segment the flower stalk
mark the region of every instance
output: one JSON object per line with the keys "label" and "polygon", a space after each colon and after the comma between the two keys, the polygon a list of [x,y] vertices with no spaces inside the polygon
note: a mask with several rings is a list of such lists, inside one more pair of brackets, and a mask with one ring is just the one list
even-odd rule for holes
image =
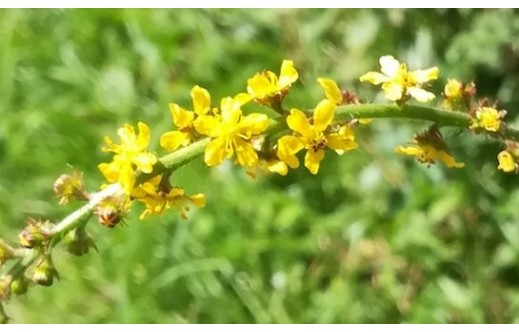
{"label": "flower stalk", "polygon": [[[162,135],[161,146],[170,152],[160,158],[148,148],[151,128],[139,121],[138,130],[126,123],[118,132],[120,143],[116,143],[106,136],[104,151],[114,153],[112,162],[99,164],[99,168],[107,181],[102,190],[92,193],[85,192],[82,174],[75,169],[73,176],[62,175],[54,184],[54,191],[61,199],[60,204],[66,204],[71,198],[88,202],[56,223],[31,219],[19,236],[19,248],[10,247],[0,238],[0,269],[7,260],[13,263],[4,273],[0,273],[0,322],[8,321],[2,306],[11,295],[25,292],[28,279],[39,285],[50,286],[58,275],[53,265],[52,249],[63,240],[74,255],[83,255],[96,244],[84,228],[95,213],[101,224],[111,228],[123,220],[133,202],[138,201],[146,206],[141,218],[154,214],[160,215],[170,208],[177,208],[183,218],[187,218],[188,203],[198,207],[205,206],[205,197],[202,193],[191,195],[185,194],[183,189],[170,184],[169,177],[177,169],[202,156],[207,166],[217,166],[225,159],[235,158],[235,163],[246,168],[249,175],[255,177],[257,171],[286,174],[289,168],[299,168],[298,151],[306,150],[304,166],[315,175],[327,149],[340,154],[358,148],[353,131],[356,123],[367,123],[372,119],[403,119],[427,122],[431,125],[427,131],[416,135],[412,147],[397,147],[396,152],[413,156],[419,161],[429,165],[440,159],[448,167],[464,168],[464,163],[458,162],[451,156],[439,130],[443,127],[454,127],[484,134],[506,143],[507,148],[498,155],[499,169],[508,172],[518,171],[519,164],[519,131],[510,127],[503,120],[507,111],[498,111],[496,105],[474,104],[475,85],[449,81],[444,98],[450,106],[462,104],[464,109],[454,110],[405,104],[411,97],[419,101],[429,101],[436,97],[425,89],[427,81],[438,79],[439,71],[436,67],[411,72],[391,56],[381,58],[382,73],[371,72],[361,77],[361,81],[366,81],[376,85],[381,84],[386,97],[396,103],[390,104],[360,104],[355,94],[340,90],[334,80],[322,78],[317,79],[327,96],[313,110],[285,109],[281,103],[299,76],[292,61],[284,60],[279,77],[271,71],[260,72],[248,81],[247,92],[222,99],[220,109],[211,107],[210,93],[197,85],[192,89],[193,111],[189,111],[176,104],[171,104],[171,112],[176,128]],[[281,115],[274,118],[259,113],[245,114],[240,107],[251,101],[268,106]]]}

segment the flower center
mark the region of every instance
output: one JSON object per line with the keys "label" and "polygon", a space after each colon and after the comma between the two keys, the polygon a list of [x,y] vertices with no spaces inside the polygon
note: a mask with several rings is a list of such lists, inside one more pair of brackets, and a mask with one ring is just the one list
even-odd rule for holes
{"label": "flower center", "polygon": [[327,143],[327,141],[324,135],[320,135],[319,137],[312,139],[312,140],[309,145],[309,149],[311,149],[315,152],[319,151],[317,150],[322,150],[326,149]]}

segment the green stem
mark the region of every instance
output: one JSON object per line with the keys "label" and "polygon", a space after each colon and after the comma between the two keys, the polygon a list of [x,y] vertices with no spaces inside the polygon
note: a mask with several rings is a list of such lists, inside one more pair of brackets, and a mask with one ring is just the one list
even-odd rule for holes
{"label": "green stem", "polygon": [[[430,107],[409,105],[400,106],[393,104],[361,104],[359,105],[346,105],[337,107],[335,118],[338,120],[346,120],[368,118],[403,118],[416,120],[429,121],[434,123],[441,127],[451,126],[452,127],[459,127],[464,129],[468,129],[472,121],[472,117],[467,113],[444,110]],[[519,130],[504,125],[501,135],[487,133],[497,138],[507,139],[519,141]]]}
{"label": "green stem", "polygon": [[436,123],[439,127],[446,126],[453,126],[465,128],[469,128],[471,121],[471,116],[465,113],[443,110],[429,107],[408,105],[403,106],[399,106],[395,104],[361,104],[359,105],[346,105],[337,107],[336,112],[336,119],[341,120],[347,120],[355,118],[401,118],[430,121]]}

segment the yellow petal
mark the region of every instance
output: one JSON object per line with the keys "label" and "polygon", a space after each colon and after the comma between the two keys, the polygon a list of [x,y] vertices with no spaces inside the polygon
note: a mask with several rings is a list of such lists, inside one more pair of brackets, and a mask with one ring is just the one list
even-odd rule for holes
{"label": "yellow petal", "polygon": [[213,166],[221,164],[227,153],[227,140],[220,138],[216,138],[208,144],[205,150],[204,161],[209,166]]}
{"label": "yellow petal", "polygon": [[233,147],[236,154],[236,162],[241,165],[250,167],[255,166],[258,162],[258,157],[256,152],[253,148],[251,143],[240,138],[233,139]]}
{"label": "yellow petal", "polygon": [[176,200],[183,199],[185,195],[185,191],[183,188],[177,187],[173,187],[166,196],[166,199],[170,201],[174,201]]}
{"label": "yellow petal", "polygon": [[308,139],[313,139],[314,135],[312,128],[305,114],[300,110],[294,108],[290,111],[290,115],[286,119],[289,128],[299,133],[303,136]]}
{"label": "yellow petal", "polygon": [[193,101],[193,111],[199,115],[203,115],[207,113],[210,109],[211,101],[209,92],[205,89],[197,85],[196,85],[192,88],[191,93],[191,97]]}
{"label": "yellow petal", "polygon": [[282,63],[280,73],[278,84],[278,89],[281,90],[287,87],[291,86],[291,84],[295,82],[299,77],[297,70],[295,69],[293,61],[289,60],[284,60]]}
{"label": "yellow petal", "polygon": [[415,87],[408,87],[407,89],[408,93],[418,101],[421,102],[426,102],[430,101],[435,98],[434,94],[423,89]]}
{"label": "yellow petal", "polygon": [[407,147],[401,146],[399,146],[395,148],[395,152],[401,154],[403,154],[411,156],[420,156],[423,152],[423,150],[417,146],[411,146]]}
{"label": "yellow petal", "polygon": [[132,158],[132,162],[136,165],[137,169],[142,171],[144,173],[151,173],[153,169],[153,165],[157,162],[157,158],[153,153],[147,152],[142,152],[138,154],[137,154]]}
{"label": "yellow petal", "polygon": [[236,100],[230,97],[226,97],[221,100],[221,110],[222,122],[230,124],[237,124],[241,118],[242,112],[240,108],[241,107],[240,103]]}
{"label": "yellow petal", "polygon": [[368,72],[360,77],[359,80],[362,82],[368,82],[372,84],[377,85],[386,82],[388,82],[390,79],[386,76],[380,73],[376,72]]}
{"label": "yellow petal", "polygon": [[149,143],[150,137],[150,130],[149,126],[142,122],[138,122],[139,133],[137,138],[136,145],[140,151],[141,150],[146,149]]}
{"label": "yellow petal", "polygon": [[325,78],[318,78],[317,80],[319,84],[320,84],[324,91],[327,99],[331,100],[334,104],[338,105],[342,104],[343,99],[341,90],[339,88],[337,84],[334,80]]}
{"label": "yellow petal", "polygon": [[242,119],[239,124],[240,128],[240,133],[242,133],[245,137],[249,138],[253,135],[257,135],[265,131],[269,125],[269,118],[265,114],[253,113],[248,115]]}
{"label": "yellow petal", "polygon": [[501,116],[497,109],[490,107],[480,107],[476,112],[476,116],[479,121],[479,126],[484,128],[485,130],[493,132],[497,132],[499,130],[501,122]]}
{"label": "yellow petal", "polygon": [[399,70],[400,66],[400,65],[399,61],[394,58],[393,56],[388,55],[380,57],[379,62],[381,66],[381,72],[385,75],[391,78],[396,76]]}
{"label": "yellow petal", "polygon": [[98,167],[102,174],[109,183],[114,183],[118,182],[119,175],[120,165],[114,162],[110,163],[102,163],[98,165]]}
{"label": "yellow petal", "polygon": [[331,101],[327,99],[323,99],[316,107],[313,116],[315,131],[322,132],[332,123],[335,112],[336,104]]}
{"label": "yellow petal", "polygon": [[188,111],[176,104],[169,104],[169,109],[173,119],[173,121],[176,127],[180,129],[189,127],[192,123],[195,115],[193,112]]}
{"label": "yellow petal", "polygon": [[295,156],[298,152],[304,148],[304,144],[299,138],[292,136],[282,136],[278,141],[278,149],[277,154],[280,160],[284,162],[292,168],[297,168],[299,165],[299,159]]}
{"label": "yellow petal", "polygon": [[516,165],[513,157],[511,153],[507,151],[501,151],[498,155],[497,157],[499,165],[496,167],[504,172],[511,172],[515,171],[516,167]]}
{"label": "yellow petal", "polygon": [[253,99],[253,96],[250,95],[246,93],[239,93],[232,99],[236,102],[237,102],[242,106],[247,103]]}
{"label": "yellow petal", "polygon": [[388,99],[392,101],[397,101],[402,99],[403,87],[401,84],[392,82],[387,82],[382,85],[382,89],[384,90],[384,96]]}
{"label": "yellow petal", "polygon": [[446,152],[439,150],[441,151],[437,151],[437,158],[442,161],[443,161],[446,166],[450,168],[462,168],[466,165],[464,163],[460,162],[456,162],[454,158]]}
{"label": "yellow petal", "polygon": [[448,79],[448,81],[444,89],[444,93],[447,98],[460,98],[462,95],[462,90],[463,86],[462,83],[455,79]]}
{"label": "yellow petal", "polygon": [[188,197],[190,200],[196,207],[201,208],[205,207],[206,203],[206,198],[204,194],[200,193],[197,193],[199,194],[192,195]]}
{"label": "yellow petal", "polygon": [[160,138],[160,146],[164,148],[164,149],[168,151],[172,151],[177,149],[182,145],[186,146],[185,145],[189,144],[190,138],[190,134],[179,131],[171,131],[164,133]]}
{"label": "yellow petal", "polygon": [[112,139],[108,136],[104,136],[104,140],[105,144],[101,149],[103,152],[109,152],[120,153],[120,147],[117,145],[113,143]]}
{"label": "yellow petal", "polygon": [[288,170],[287,165],[285,162],[278,160],[270,160],[266,161],[266,166],[269,172],[273,173],[277,173],[283,176],[287,175]]}
{"label": "yellow petal", "polygon": [[120,166],[122,166],[120,170],[119,182],[124,191],[127,195],[130,195],[135,184],[135,176],[134,171],[130,164],[126,163],[124,163]]}
{"label": "yellow petal", "polygon": [[123,127],[119,128],[117,132],[119,137],[120,137],[122,144],[127,145],[131,145],[134,143],[136,135],[135,134],[135,130],[133,126],[129,124],[124,124]]}
{"label": "yellow petal", "polygon": [[202,115],[197,117],[193,124],[197,132],[203,135],[213,137],[218,137],[221,132],[221,122],[213,116],[206,115]]}
{"label": "yellow petal", "polygon": [[159,185],[162,179],[162,175],[158,175],[148,180],[142,184],[140,185],[144,185],[148,188],[152,188],[150,192],[156,192],[155,188]]}
{"label": "yellow petal", "polygon": [[425,70],[417,70],[412,72],[411,75],[417,83],[421,84],[429,81],[438,79],[439,75],[439,68],[437,67],[433,67]]}
{"label": "yellow petal", "polygon": [[347,151],[352,150],[358,148],[358,146],[353,135],[343,134],[338,133],[334,133],[326,136],[327,140],[327,147],[336,151],[340,155]]}
{"label": "yellow petal", "polygon": [[247,92],[254,97],[259,99],[263,99],[269,96],[273,96],[277,92],[278,80],[277,75],[270,71],[264,71],[259,73],[258,73],[247,81]]}
{"label": "yellow petal", "polygon": [[305,167],[314,175],[318,173],[320,162],[324,157],[325,153],[324,150],[319,150],[315,151],[311,149],[309,150],[308,150],[305,156]]}

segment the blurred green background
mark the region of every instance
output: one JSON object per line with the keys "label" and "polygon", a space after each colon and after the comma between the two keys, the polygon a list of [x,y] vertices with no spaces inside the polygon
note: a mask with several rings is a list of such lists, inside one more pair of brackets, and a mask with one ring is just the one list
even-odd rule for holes
{"label": "blurred green background", "polygon": [[[316,177],[302,168],[284,177],[274,175],[254,181],[229,164],[210,170],[199,159],[172,176],[191,193],[203,191],[208,197],[207,208],[191,212],[189,221],[181,221],[175,212],[139,223],[137,207],[125,226],[106,229],[93,220],[88,230],[95,236],[99,250],[77,259],[59,249],[54,261],[63,279],[50,288],[34,288],[26,295],[13,299],[6,309],[17,323],[362,323],[519,322],[519,190],[517,177],[496,171],[496,156],[501,147],[491,140],[455,130],[442,131],[456,159],[468,164],[463,170],[448,170],[439,164],[428,168],[393,152],[394,146],[408,142],[415,131],[425,127],[425,123],[379,120],[357,133],[361,149],[342,156],[328,155]],[[323,96],[315,81],[320,75],[337,79],[343,88],[356,89],[366,101],[384,101],[377,88],[358,83],[358,75],[378,68],[378,57],[390,53],[416,69],[439,65],[442,78],[431,87],[438,94],[448,77],[477,81],[480,97],[498,98],[513,123],[519,106],[519,12],[515,10],[335,10],[209,10],[0,10],[0,235],[13,241],[28,215],[58,220],[78,205],[59,207],[52,194],[52,182],[72,164],[84,171],[88,189],[95,190],[102,181],[96,165],[110,157],[100,152],[103,135],[113,135],[122,123],[143,120],[151,125],[155,148],[161,133],[173,128],[167,105],[173,101],[190,107],[189,91],[195,83],[208,88],[215,100],[245,90],[247,78],[265,68],[278,72],[282,59],[294,59],[301,78],[286,101],[288,106],[313,107]]]}

